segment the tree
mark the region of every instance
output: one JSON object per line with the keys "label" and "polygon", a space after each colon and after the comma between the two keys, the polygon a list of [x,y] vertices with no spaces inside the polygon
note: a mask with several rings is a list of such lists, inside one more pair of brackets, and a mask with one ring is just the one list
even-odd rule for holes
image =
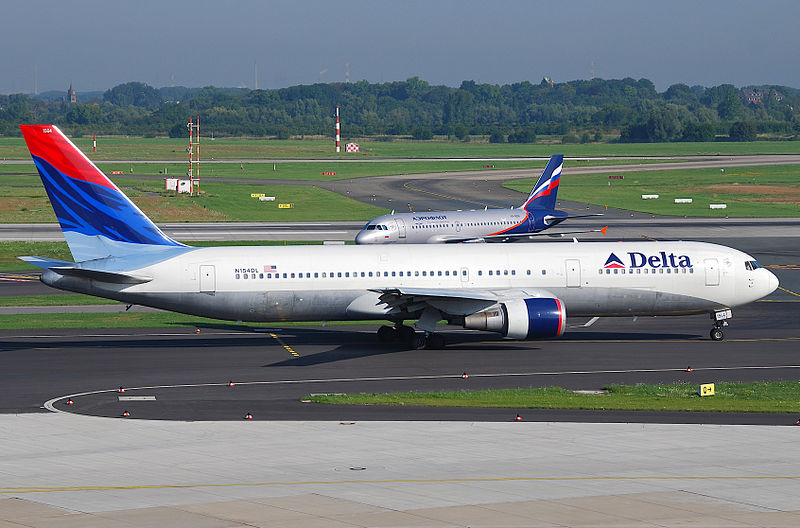
{"label": "tree", "polygon": [[731,141],[754,141],[756,138],[756,129],[754,123],[745,121],[737,121],[731,125],[729,133]]}
{"label": "tree", "polygon": [[489,138],[489,143],[504,143],[506,142],[506,138],[502,133],[498,132],[492,132]]}
{"label": "tree", "polygon": [[131,82],[119,85],[105,92],[103,96],[104,100],[118,106],[135,106],[153,108],[158,107],[162,101],[159,91],[143,83],[137,82]]}
{"label": "tree", "polygon": [[76,104],[70,108],[66,115],[67,123],[84,125],[85,124],[98,124],[102,119],[102,112],[99,107],[91,104]]}
{"label": "tree", "polygon": [[682,141],[693,142],[709,142],[714,141],[716,134],[715,127],[710,123],[695,123],[687,123],[684,127],[681,139]]}
{"label": "tree", "polygon": [[730,121],[740,119],[744,116],[744,106],[739,96],[735,93],[728,93],[722,101],[717,106],[717,111],[721,119]]}
{"label": "tree", "polygon": [[525,128],[516,131],[508,135],[508,143],[534,143],[536,140],[536,135],[533,129],[529,128]]}
{"label": "tree", "polygon": [[417,140],[429,140],[433,139],[433,134],[432,130],[428,127],[419,125],[412,130],[412,137]]}

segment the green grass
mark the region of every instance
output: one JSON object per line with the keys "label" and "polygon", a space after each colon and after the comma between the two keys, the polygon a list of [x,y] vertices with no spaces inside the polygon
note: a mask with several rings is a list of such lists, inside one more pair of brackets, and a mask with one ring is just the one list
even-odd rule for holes
{"label": "green grass", "polygon": [[[385,142],[368,139],[355,139],[360,145],[362,153],[334,153],[333,138],[314,138],[286,140],[242,138],[219,138],[212,140],[204,135],[201,139],[201,154],[202,158],[231,159],[257,158],[270,159],[293,158],[340,159],[357,159],[391,157],[429,158],[434,157],[516,157],[547,156],[556,151],[571,156],[627,156],[777,154],[795,154],[800,150],[797,142],[781,141],[682,143],[627,144],[609,143],[565,144],[551,140],[530,144],[492,144],[477,139],[469,143],[441,140],[429,141],[398,140]],[[71,138],[92,160],[113,159],[185,159],[188,139],[154,138],[98,137],[98,153],[91,152],[92,137]],[[2,137],[0,141],[0,159],[27,159],[29,155],[22,138]],[[347,137],[342,143],[354,140]]]}
{"label": "green grass", "polygon": [[[800,165],[776,166],[742,167],[719,169],[698,169],[623,173],[624,180],[609,180],[607,175],[570,175],[561,179],[559,195],[561,199],[664,215],[718,217],[800,217]],[[506,187],[522,192],[528,192],[534,180],[526,179],[505,183]],[[709,210],[710,203],[726,203],[728,207],[723,210]],[[693,204],[674,204],[674,198],[693,198]],[[641,194],[657,194],[661,197],[656,200],[642,200]]]}
{"label": "green grass", "polygon": [[[127,312],[99,313],[50,313],[43,317],[32,317],[28,314],[0,314],[0,330],[82,329],[123,328],[222,328],[246,330],[253,328],[319,326],[321,322],[283,322],[261,323],[244,323],[206,318],[170,312]],[[325,323],[329,326],[370,325],[385,324],[385,321],[340,321]]]}
{"label": "green grass", "polygon": [[62,294],[60,295],[40,295],[0,297],[0,306],[6,307],[19,306],[69,306],[92,305],[122,304],[118,301],[79,294]]}
{"label": "green grass", "polygon": [[[390,211],[354,200],[340,194],[313,186],[269,185],[239,183],[204,182],[200,196],[177,195],[164,191],[162,181],[125,179],[119,181],[119,186],[154,222],[275,221],[367,220]],[[36,176],[0,175],[0,223],[55,223],[56,219],[44,190]],[[263,202],[251,197],[251,193],[260,193],[276,197],[275,202]],[[279,209],[278,203],[294,203],[293,209]]]}
{"label": "green grass", "polygon": [[557,387],[519,389],[446,392],[379,394],[320,395],[308,396],[309,400],[319,403],[362,405],[391,405],[516,408],[616,410],[687,411],[742,412],[797,412],[800,408],[800,382],[783,382],[767,383],[757,382],[753,383],[717,383],[715,396],[701,397],[697,395],[697,385],[688,384],[662,385],[608,386],[606,394],[579,394]]}
{"label": "green grass", "polygon": [[[37,270],[37,267],[18,259],[19,256],[38,256],[72,262],[72,256],[65,242],[34,242],[2,241],[0,245],[0,271],[9,272],[20,271],[23,276],[25,271]],[[318,241],[196,241],[186,242],[187,245],[198,247],[225,246],[252,246],[261,245],[266,246],[322,244]]]}
{"label": "green grass", "polygon": [[[547,162],[542,160],[525,160],[485,162],[479,161],[407,161],[365,162],[281,162],[203,163],[200,169],[201,183],[204,178],[246,178],[260,180],[325,181],[340,181],[365,177],[393,175],[442,173],[481,170],[542,169]],[[99,162],[97,166],[121,186],[132,176],[154,176],[160,178],[170,177],[184,178],[188,163],[160,163],[146,162],[107,163]],[[0,176],[9,187],[31,187],[39,180],[33,162],[22,164],[0,164]],[[621,164],[663,163],[671,160],[650,159],[646,160],[568,160],[569,166],[580,167]],[[125,177],[110,176],[111,171],[123,171]],[[322,172],[332,172],[336,175],[323,175]]]}

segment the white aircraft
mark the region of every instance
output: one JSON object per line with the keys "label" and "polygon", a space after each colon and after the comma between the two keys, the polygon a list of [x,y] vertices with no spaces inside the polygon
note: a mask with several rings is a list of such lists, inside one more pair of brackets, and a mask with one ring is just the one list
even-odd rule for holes
{"label": "white aircraft", "polygon": [[[199,316],[241,321],[388,320],[395,324],[378,329],[381,341],[400,339],[412,347],[442,347],[444,339],[434,330],[441,319],[468,329],[488,330],[516,340],[559,337],[566,328],[566,315],[586,317],[709,313],[714,322],[711,339],[721,339],[732,308],[754,301],[776,290],[779,280],[747,254],[724,246],[694,242],[551,242],[536,244],[500,244],[262,247],[188,247],[165,236],[56,126],[26,125],[21,127],[75,262],[35,257],[19,257],[44,269],[41,281],[56,288]],[[417,319],[418,333],[402,322]]]}
{"label": "white aircraft", "polygon": [[377,217],[369,221],[356,236],[355,243],[363,244],[415,243],[419,244],[496,241],[510,241],[542,234],[557,236],[574,233],[601,232],[605,235],[606,228],[572,231],[561,231],[552,234],[542,232],[568,219],[592,216],[602,216],[601,214],[571,215],[564,211],[555,209],[558,189],[563,163],[563,155],[553,155],[549,161],[525,202],[517,208],[456,211],[438,211],[423,213],[393,213]]}

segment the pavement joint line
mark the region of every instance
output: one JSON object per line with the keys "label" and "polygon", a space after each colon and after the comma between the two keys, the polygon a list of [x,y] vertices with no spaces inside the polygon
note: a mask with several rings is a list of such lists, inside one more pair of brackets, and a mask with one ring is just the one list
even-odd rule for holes
{"label": "pavement joint line", "polygon": [[695,481],[728,480],[800,480],[800,475],[727,475],[723,476],[707,475],[703,476],[693,475],[677,475],[665,476],[654,475],[650,476],[598,476],[576,477],[504,477],[433,479],[385,479],[294,481],[222,483],[134,485],[126,486],[67,486],[0,488],[0,494],[90,491],[206,488],[259,487],[274,486],[332,485],[391,484],[460,483],[503,482],[559,482],[616,481],[640,481],[691,480]]}
{"label": "pavement joint line", "polygon": [[[461,379],[463,374],[449,374],[408,376],[365,377],[357,378],[319,378],[288,380],[247,381],[237,381],[236,386],[259,385],[283,385],[321,383],[332,383],[388,381],[405,381],[447,379],[451,378]],[[549,371],[509,373],[472,373],[468,375],[472,378],[489,378],[574,375],[613,374],[686,372],[686,368],[646,369],[604,370],[574,371]],[[55,397],[45,402],[42,406],[51,412],[73,414],[72,412],[56,408],[55,403],[61,400],[108,393],[118,393],[120,388],[114,388],[82,392]],[[714,371],[759,370],[800,369],[800,365],[768,365],[764,366],[752,365],[750,366],[720,367],[705,367],[693,368],[693,372]],[[133,387],[125,387],[126,391],[212,387],[224,387],[229,386],[229,382],[222,383],[207,383],[164,385]]]}

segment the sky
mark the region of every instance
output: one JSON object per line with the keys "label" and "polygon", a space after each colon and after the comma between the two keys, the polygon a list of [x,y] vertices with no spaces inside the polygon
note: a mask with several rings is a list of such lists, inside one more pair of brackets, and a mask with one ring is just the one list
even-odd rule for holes
{"label": "sky", "polygon": [[351,81],[389,82],[417,76],[433,85],[459,86],[463,79],[498,85],[527,80],[536,83],[546,76],[557,82],[590,78],[617,79],[626,77],[651,79],[660,92],[676,83],[709,86],[730,83],[735,85],[776,84],[800,88],[800,33],[796,26],[800,16],[799,0],[767,0],[760,2],[725,0],[595,0],[496,0],[492,2],[465,0],[343,0],[335,1],[205,0],[3,0],[0,21],[0,94],[68,89],[70,82],[78,92],[104,90],[125,82],[140,81],[155,87],[178,86],[256,87],[264,89],[320,82],[344,82],[348,62]]}

